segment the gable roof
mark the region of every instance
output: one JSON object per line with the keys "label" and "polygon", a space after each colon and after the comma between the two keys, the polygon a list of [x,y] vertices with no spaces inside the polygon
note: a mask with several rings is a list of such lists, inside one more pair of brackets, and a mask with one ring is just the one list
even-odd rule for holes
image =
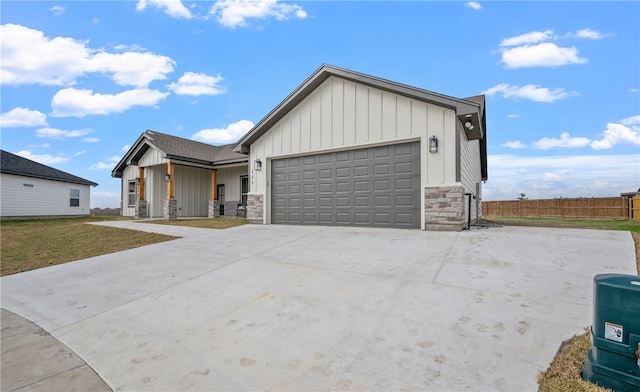
{"label": "gable roof", "polygon": [[78,184],[85,185],[96,186],[99,184],[62,171],[36,162],[28,159],[8,152],[0,149],[0,172],[3,173],[28,177]]}
{"label": "gable roof", "polygon": [[316,70],[316,71],[258,123],[233,146],[234,151],[248,153],[250,145],[266,132],[291,110],[331,76],[335,76],[344,79],[425,102],[455,110],[460,121],[471,121],[475,131],[466,135],[471,139],[484,139],[484,95],[463,99],[461,99],[406,85],[380,78],[325,64]]}
{"label": "gable roof", "polygon": [[131,165],[137,165],[137,162],[149,148],[153,148],[161,152],[164,158],[206,165],[210,166],[217,165],[244,162],[248,161],[247,155],[241,153],[233,152],[231,144],[220,146],[216,146],[187,139],[171,135],[150,130],[144,131],[116,166],[112,172],[112,177],[120,178],[126,166]]}

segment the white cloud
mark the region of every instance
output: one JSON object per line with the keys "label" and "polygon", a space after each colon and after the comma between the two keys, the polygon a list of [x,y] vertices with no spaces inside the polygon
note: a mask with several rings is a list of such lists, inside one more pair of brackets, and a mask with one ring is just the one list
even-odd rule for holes
{"label": "white cloud", "polygon": [[599,181],[594,181],[591,186],[592,189],[597,190],[606,189],[610,187],[609,183],[606,181],[601,181],[597,180]]}
{"label": "white cloud", "polygon": [[0,65],[0,80],[2,84],[14,85],[27,84],[69,86],[75,85],[77,79],[92,73],[107,74],[118,84],[145,87],[154,80],[166,79],[166,74],[172,72],[176,63],[168,57],[146,52],[133,51],[122,53],[108,53],[100,49],[93,49],[88,46],[88,42],[64,37],[46,37],[42,31],[14,24],[0,25],[2,61]]}
{"label": "white cloud", "polygon": [[151,53],[129,52],[124,53],[98,53],[88,59],[84,67],[84,71],[91,72],[111,74],[114,82],[119,85],[124,86],[134,86],[140,88],[147,87],[151,81],[166,79],[166,74],[172,72],[176,62],[166,56],[162,56]]}
{"label": "white cloud", "polygon": [[0,25],[0,34],[3,38],[0,42],[0,48],[2,53],[1,76],[2,83],[11,85],[24,84],[63,85],[73,84],[75,78],[83,73],[83,65],[89,56],[89,51],[86,46],[86,42],[70,38],[58,37],[53,38],[45,37],[41,31],[31,29],[20,25],[10,24]]}
{"label": "white cloud", "polygon": [[69,161],[70,159],[62,155],[55,156],[47,154],[37,155],[39,154],[34,154],[28,150],[23,150],[16,153],[16,155],[32,160],[45,165],[50,165],[54,164],[65,163]]}
{"label": "white cloud", "polygon": [[100,140],[99,138],[93,137],[82,138],[82,142],[88,143],[92,143],[99,142]]}
{"label": "white cloud", "polygon": [[519,141],[508,141],[502,144],[499,146],[513,149],[521,149],[526,148],[526,145]]}
{"label": "white cloud", "polygon": [[552,30],[547,30],[542,32],[536,31],[527,33],[517,36],[503,39],[503,40],[499,45],[505,47],[512,46],[517,46],[529,44],[533,44],[549,40],[552,36],[553,32]]}
{"label": "white cloud", "polygon": [[286,20],[292,18],[306,18],[307,14],[301,7],[295,4],[287,4],[281,3],[276,0],[219,0],[210,8],[209,15],[214,17],[219,23],[227,27],[245,26],[247,19],[254,18],[261,19],[274,18],[280,21]]}
{"label": "white cloud", "polygon": [[628,91],[632,93],[638,93],[640,90],[639,90],[636,88],[630,88]]}
{"label": "white cloud", "polygon": [[127,144],[128,145],[124,145],[121,150],[124,152],[128,151],[131,147],[131,146]]}
{"label": "white cloud", "polygon": [[[489,179],[483,186],[483,200],[512,200],[516,198],[523,192],[531,199],[563,197],[592,197],[619,196],[620,192],[626,192],[638,188],[638,167],[640,167],[640,154],[616,155],[529,156],[507,154],[503,155],[488,155],[488,169]],[[608,183],[608,187],[594,186],[604,182]]]}
{"label": "white cloud", "polygon": [[603,138],[599,140],[595,140],[590,143],[591,148],[595,150],[609,149],[618,144],[631,144],[640,146],[640,115],[622,119],[619,123],[608,123],[606,129],[605,129]]}
{"label": "white cloud", "polygon": [[579,38],[596,39],[594,40],[602,39],[607,37],[608,36],[597,31],[587,28],[585,29],[581,29],[577,31],[574,35],[574,36]]}
{"label": "white cloud", "polygon": [[475,10],[478,10],[482,8],[481,4],[477,2],[473,1],[465,3],[465,7],[466,6]]}
{"label": "white cloud", "polygon": [[237,122],[229,124],[226,128],[208,129],[201,130],[192,136],[192,139],[212,143],[228,143],[236,141],[254,126],[253,122],[246,120],[241,120]]}
{"label": "white cloud", "polygon": [[189,19],[193,17],[189,9],[184,6],[180,0],[139,0],[135,7],[139,11],[143,11],[149,5],[153,6],[164,11],[168,15],[174,18],[178,18]]}
{"label": "white cloud", "polygon": [[540,67],[555,67],[572,64],[585,64],[588,60],[578,56],[578,50],[574,47],[559,47],[554,43],[545,42],[534,45],[527,45],[514,47],[503,50],[501,62],[507,68]]}
{"label": "white cloud", "polygon": [[100,161],[94,164],[89,167],[89,170],[112,170],[116,164],[120,161],[121,157],[117,156],[111,156],[113,157],[108,157],[104,163],[104,161]]}
{"label": "white cloud", "polygon": [[91,90],[82,90],[71,88],[59,90],[54,96],[51,103],[53,111],[51,115],[55,117],[64,117],[73,116],[81,118],[87,115],[94,114],[104,115],[114,113],[120,113],[133,107],[138,106],[148,106],[155,107],[159,102],[167,97],[170,93],[163,93],[157,90],[141,89],[128,90],[117,94],[103,94],[95,93]]}
{"label": "white cloud", "polygon": [[531,84],[521,86],[511,85],[504,83],[492,87],[481,93],[486,95],[501,94],[505,98],[513,98],[511,97],[526,99],[538,102],[553,102],[557,100],[566,98],[576,93],[568,92],[562,88],[557,88],[552,90]]}
{"label": "white cloud", "polygon": [[517,114],[511,114],[507,115],[507,118],[522,118],[522,116]]}
{"label": "white cloud", "polygon": [[74,130],[64,130],[53,128],[46,127],[36,130],[36,136],[44,138],[53,138],[57,139],[62,140],[66,138],[72,138],[84,136],[92,132],[90,129]]}
{"label": "white cloud", "polygon": [[581,137],[572,137],[568,132],[562,132],[559,139],[553,138],[549,138],[545,137],[537,141],[532,144],[535,148],[539,149],[546,150],[554,148],[575,148],[588,146],[591,142],[591,140],[587,138]]}
{"label": "white cloud", "polygon": [[177,82],[172,83],[167,87],[171,90],[180,95],[190,95],[194,96],[203,95],[217,95],[222,94],[225,92],[224,88],[220,87],[219,84],[224,78],[218,74],[217,76],[210,76],[202,73],[186,72],[183,76],[179,78]]}
{"label": "white cloud", "polygon": [[8,112],[0,114],[0,127],[22,127],[45,126],[47,125],[47,115],[36,110],[32,110],[20,107],[17,107]]}
{"label": "white cloud", "polygon": [[558,175],[554,173],[547,172],[542,175],[542,179],[546,181],[550,181],[554,182],[562,180],[562,178]]}
{"label": "white cloud", "polygon": [[54,5],[48,10],[51,11],[55,16],[59,16],[63,14],[65,10],[66,9],[62,6],[58,5]]}
{"label": "white cloud", "polygon": [[91,208],[119,208],[120,204],[120,192],[105,191],[99,190],[100,186],[97,188],[91,188]]}

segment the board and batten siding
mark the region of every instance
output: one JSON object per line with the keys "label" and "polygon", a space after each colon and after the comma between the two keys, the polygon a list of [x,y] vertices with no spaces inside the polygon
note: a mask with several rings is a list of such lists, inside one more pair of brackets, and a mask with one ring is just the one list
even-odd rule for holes
{"label": "board and batten siding", "polygon": [[[263,163],[262,171],[256,173],[250,166],[252,177],[249,192],[268,195],[267,182],[270,171],[269,161],[273,158],[361,148],[379,145],[399,143],[419,140],[421,144],[421,180],[423,185],[435,186],[456,183],[456,122],[455,111],[336,77],[332,75],[251,145],[249,164],[259,158]],[[428,154],[428,138],[433,135],[439,139],[439,153]],[[268,197],[265,202],[264,210],[269,212]]]}
{"label": "board and batten siding", "polygon": [[167,159],[162,157],[162,153],[153,148],[149,148],[142,157],[138,160],[138,166],[143,167],[147,167],[157,165],[165,165],[165,168],[167,163]]}
{"label": "board and batten siding", "polygon": [[[2,173],[0,177],[1,198],[0,213],[1,217],[71,216],[90,215],[90,186],[65,182],[34,178]],[[70,195],[71,189],[78,189],[80,194],[79,207],[70,207]]]}
{"label": "board and batten siding", "polygon": [[[480,164],[480,140],[468,140],[461,126],[459,130],[460,138],[460,159],[461,181],[466,193],[471,193],[473,196],[471,202],[471,221],[475,221],[476,216],[481,216],[481,212],[476,209],[480,204],[481,194],[477,194],[477,186],[482,187],[482,176]],[[468,207],[468,204],[465,204],[465,211]],[[468,214],[464,219],[468,219]],[[468,199],[464,201],[468,203]]]}
{"label": "board and batten siding", "polygon": [[217,184],[225,186],[225,201],[240,201],[241,197],[241,182],[240,180],[241,176],[248,176],[247,165],[225,168],[218,169]]}

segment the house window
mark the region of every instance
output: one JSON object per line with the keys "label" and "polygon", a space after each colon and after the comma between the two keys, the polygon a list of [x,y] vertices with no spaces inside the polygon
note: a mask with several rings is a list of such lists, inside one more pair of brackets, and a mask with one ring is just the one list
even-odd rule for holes
{"label": "house window", "polygon": [[241,176],[241,204],[246,206],[247,204],[247,196],[249,189],[248,176]]}
{"label": "house window", "polygon": [[70,189],[70,206],[73,207],[79,207],[80,205],[80,190],[78,189]]}
{"label": "house window", "polygon": [[131,206],[135,206],[136,196],[136,190],[137,186],[136,185],[136,181],[129,181],[128,184],[128,205]]}

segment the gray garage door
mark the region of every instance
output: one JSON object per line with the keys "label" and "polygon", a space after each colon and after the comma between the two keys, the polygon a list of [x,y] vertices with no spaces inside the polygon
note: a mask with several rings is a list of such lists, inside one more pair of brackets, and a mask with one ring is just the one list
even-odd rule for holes
{"label": "gray garage door", "polygon": [[272,223],[316,225],[355,225],[389,227],[420,228],[420,142],[409,143],[274,160],[272,164]]}

